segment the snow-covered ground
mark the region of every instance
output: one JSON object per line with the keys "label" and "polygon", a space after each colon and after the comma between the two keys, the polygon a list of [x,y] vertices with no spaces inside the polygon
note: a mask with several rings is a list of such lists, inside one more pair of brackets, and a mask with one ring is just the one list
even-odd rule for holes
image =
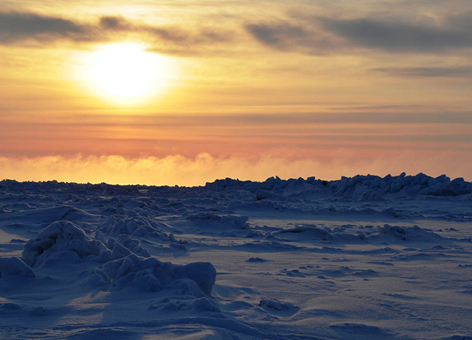
{"label": "snow-covered ground", "polygon": [[226,179],[195,188],[64,184],[55,182],[34,183],[0,182],[0,339],[11,339],[352,339],[472,339],[472,184],[459,179],[452,181],[446,177],[408,176],[402,175],[394,177],[359,176],[328,182],[312,178],[288,180],[273,178],[261,183]]}

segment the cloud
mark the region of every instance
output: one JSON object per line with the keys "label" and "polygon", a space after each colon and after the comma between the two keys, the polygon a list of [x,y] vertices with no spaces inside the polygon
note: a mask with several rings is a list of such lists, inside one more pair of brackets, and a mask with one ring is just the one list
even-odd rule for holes
{"label": "cloud", "polygon": [[399,67],[377,68],[372,69],[373,71],[378,72],[385,73],[389,75],[401,77],[438,78],[467,78],[472,77],[472,66],[465,66],[463,67],[409,67],[405,68]]}
{"label": "cloud", "polygon": [[112,30],[123,31],[130,30],[130,26],[128,22],[123,18],[122,17],[110,16],[104,16],[99,19],[99,24],[102,29],[108,30]]}
{"label": "cloud", "polygon": [[248,24],[246,28],[255,38],[264,44],[284,49],[294,44],[297,40],[306,38],[311,34],[303,27],[294,25],[281,21],[281,22],[269,24]]}
{"label": "cloud", "polygon": [[446,172],[451,177],[462,176],[469,180],[472,178],[470,158],[465,158],[460,153],[452,151],[428,153],[407,152],[400,154],[386,154],[379,156],[364,157],[365,151],[362,157],[349,151],[340,150],[329,160],[305,159],[300,160],[281,157],[264,157],[253,159],[239,157],[219,158],[203,153],[193,158],[176,155],[164,157],[125,158],[121,156],[85,156],[77,155],[72,157],[58,156],[50,156],[30,158],[22,158],[0,157],[0,167],[2,171],[2,178],[7,179],[43,181],[50,180],[99,183],[104,182],[116,184],[181,185],[203,185],[216,179],[229,177],[262,181],[269,177],[277,175],[282,178],[293,178],[313,176],[323,179],[337,179],[344,175],[351,176],[370,173],[379,175],[398,174],[404,171],[412,175],[422,171],[434,177]]}
{"label": "cloud", "polygon": [[154,26],[141,23],[134,23],[127,20],[126,18],[114,16],[102,16],[99,21],[99,25],[102,30],[118,32],[146,34],[157,39],[161,42],[168,42],[188,46],[193,46],[204,43],[215,43],[226,42],[232,39],[232,32],[207,27],[188,29],[176,26]]}
{"label": "cloud", "polygon": [[329,35],[318,27],[314,21],[311,25],[307,25],[300,21],[279,20],[273,22],[251,23],[245,25],[246,31],[258,41],[266,46],[276,49],[289,52],[293,51],[313,55],[323,55],[331,52],[339,48],[339,43],[335,37]]}
{"label": "cloud", "polygon": [[331,32],[345,39],[351,44],[357,47],[379,49],[390,52],[415,52],[420,53],[443,52],[450,50],[472,47],[472,32],[468,29],[463,29],[450,24],[445,26],[435,25],[427,25],[423,24],[398,21],[393,18],[389,20],[380,20],[360,18],[361,19],[338,19],[322,18],[321,20],[325,28]]}
{"label": "cloud", "polygon": [[28,40],[45,41],[69,39],[74,40],[86,34],[87,28],[70,20],[54,17],[49,17],[31,13],[26,13],[14,12],[4,13],[0,12],[0,44],[6,44]]}
{"label": "cloud", "polygon": [[437,20],[424,16],[400,17],[370,14],[366,14],[356,17],[328,16],[310,15],[310,13],[292,13],[287,19],[268,22],[257,22],[244,25],[247,31],[259,42],[273,48],[286,51],[294,51],[309,54],[340,54],[361,52],[366,49],[374,49],[392,53],[418,53],[423,54],[440,53],[472,47],[472,11],[466,11],[461,14],[445,16],[438,15]]}
{"label": "cloud", "polygon": [[472,10],[467,10],[469,11],[462,11],[458,14],[452,15],[445,18],[445,25],[446,25],[456,30],[461,30],[465,31],[472,32]]}
{"label": "cloud", "polygon": [[47,47],[55,43],[67,41],[72,42],[83,42],[94,43],[111,41],[132,35],[138,35],[151,44],[149,51],[158,51],[164,53],[183,54],[195,54],[201,51],[211,50],[215,45],[224,44],[232,40],[233,36],[231,31],[213,27],[188,27],[184,28],[177,26],[154,26],[139,22],[132,22],[123,17],[113,16],[101,16],[96,23],[84,23],[53,16],[45,16],[33,13],[11,12],[0,12],[0,45],[25,45],[39,47]]}

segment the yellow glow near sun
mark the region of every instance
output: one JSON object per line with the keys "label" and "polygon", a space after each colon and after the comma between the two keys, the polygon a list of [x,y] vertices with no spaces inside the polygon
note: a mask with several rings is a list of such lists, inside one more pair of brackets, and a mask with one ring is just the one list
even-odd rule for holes
{"label": "yellow glow near sun", "polygon": [[100,46],[89,57],[88,63],[89,72],[87,81],[96,95],[103,97],[112,102],[121,105],[133,105],[147,101],[159,94],[169,85],[172,66],[172,61],[171,59],[145,50],[145,46],[140,44],[139,43],[117,43]]}

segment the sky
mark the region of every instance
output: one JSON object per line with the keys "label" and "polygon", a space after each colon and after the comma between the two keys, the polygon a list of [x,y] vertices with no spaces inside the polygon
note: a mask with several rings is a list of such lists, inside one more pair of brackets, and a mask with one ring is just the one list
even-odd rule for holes
{"label": "sky", "polygon": [[472,2],[468,0],[324,0],[262,1],[176,0],[172,1],[0,0],[0,177],[19,180],[47,180],[168,185],[198,185],[224,177],[258,180],[277,175],[282,178],[314,176],[325,180],[360,174],[397,175],[404,171],[410,174],[422,172],[435,177],[442,174],[472,180]]}

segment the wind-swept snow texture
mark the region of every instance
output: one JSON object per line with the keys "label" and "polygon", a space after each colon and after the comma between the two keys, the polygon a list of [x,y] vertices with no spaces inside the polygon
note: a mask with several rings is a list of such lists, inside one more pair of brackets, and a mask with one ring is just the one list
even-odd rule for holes
{"label": "wind-swept snow texture", "polygon": [[411,339],[472,339],[472,184],[461,179],[450,180],[446,175],[434,178],[422,174],[402,176],[359,176],[333,181],[324,181],[313,178],[284,180],[273,178],[260,182],[224,179],[195,188],[99,185],[50,182],[34,182],[0,181],[0,339]]}

